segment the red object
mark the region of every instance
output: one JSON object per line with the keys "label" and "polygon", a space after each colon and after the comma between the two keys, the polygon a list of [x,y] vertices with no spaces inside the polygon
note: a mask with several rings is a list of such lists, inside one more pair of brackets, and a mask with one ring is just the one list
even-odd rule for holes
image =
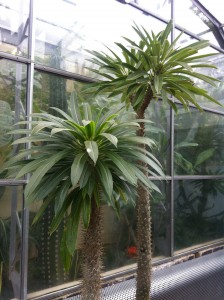
{"label": "red object", "polygon": [[127,253],[129,257],[136,257],[137,255],[137,247],[135,246],[130,246],[129,248],[128,246]]}

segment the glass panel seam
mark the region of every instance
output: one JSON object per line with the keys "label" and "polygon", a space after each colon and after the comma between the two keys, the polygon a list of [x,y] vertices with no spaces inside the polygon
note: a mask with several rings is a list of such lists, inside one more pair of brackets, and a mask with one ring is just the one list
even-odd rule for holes
{"label": "glass panel seam", "polygon": [[188,180],[203,179],[224,179],[224,175],[176,175],[172,178],[175,180]]}
{"label": "glass panel seam", "polygon": [[[200,107],[204,110],[202,111],[214,113],[215,114],[224,115],[224,111],[220,111],[215,109],[203,106]],[[192,104],[189,104],[189,108],[194,108],[198,110],[197,107]],[[180,102],[175,100],[175,103],[181,106],[183,106],[181,102],[180,104]]]}
{"label": "glass panel seam", "polygon": [[8,180],[0,179],[0,186],[18,186],[25,185],[27,182],[27,180]]}
{"label": "glass panel seam", "polygon": [[[26,114],[30,120],[30,115],[32,112],[33,87],[34,77],[34,53],[35,33],[34,10],[34,4],[35,0],[30,0],[29,21],[28,44],[28,56],[30,60],[27,69],[27,81],[26,86],[27,90],[26,99]],[[25,204],[25,199],[23,199],[23,203],[22,226],[22,242],[21,265],[21,275],[20,298],[22,300],[27,300],[27,290],[28,268],[28,247],[29,225],[29,210]],[[27,181],[30,177],[25,177]],[[29,149],[30,144],[26,145]],[[29,123],[28,127],[32,126]]]}
{"label": "glass panel seam", "polygon": [[68,79],[74,79],[83,82],[90,82],[88,83],[96,82],[96,80],[90,77],[85,76],[74,73],[68,71],[57,69],[47,66],[46,66],[39,64],[35,63],[34,67],[35,69],[36,70],[52,74],[59,75],[60,75]]}
{"label": "glass panel seam", "polygon": [[[170,256],[173,257],[174,253],[174,178],[173,180],[174,172],[174,112],[172,108],[170,106],[170,173],[171,177],[170,196]],[[175,1],[173,0],[171,2],[171,17],[173,24],[172,23],[171,40],[171,44],[175,39]],[[174,97],[172,97],[172,101],[175,101]]]}
{"label": "glass panel seam", "polygon": [[22,63],[27,64],[31,63],[31,60],[27,58],[20,56],[16,55],[18,56],[16,56],[12,54],[0,51],[0,57],[4,59],[4,58],[7,59],[18,62]]}

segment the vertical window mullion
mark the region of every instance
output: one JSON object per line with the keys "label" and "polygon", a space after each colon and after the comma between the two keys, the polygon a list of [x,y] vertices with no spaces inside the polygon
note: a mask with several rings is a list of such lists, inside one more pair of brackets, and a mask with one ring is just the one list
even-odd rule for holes
{"label": "vertical window mullion", "polygon": [[[28,57],[30,61],[27,66],[27,70],[26,103],[26,110],[27,120],[30,120],[30,115],[32,112],[33,87],[34,75],[34,53],[35,33],[34,29],[35,25],[34,11],[34,6],[35,0],[30,0],[29,20],[28,43]],[[28,267],[28,246],[29,224],[29,210],[25,204],[25,200],[23,197],[23,202],[22,225],[22,242],[21,265],[21,277],[20,300],[27,300],[27,289]],[[27,144],[28,149],[30,146],[30,144]],[[27,125],[28,127],[31,125]]]}
{"label": "vertical window mullion", "polygon": [[[170,138],[171,136],[170,144],[171,142],[170,149],[170,167],[171,183],[170,190],[170,222],[170,256],[173,257],[174,255],[174,112],[172,108],[170,108],[170,123],[171,121],[170,130]],[[172,43],[175,38],[175,0],[171,0],[171,17],[173,24],[171,34],[171,41]],[[174,97],[173,100],[174,102]]]}

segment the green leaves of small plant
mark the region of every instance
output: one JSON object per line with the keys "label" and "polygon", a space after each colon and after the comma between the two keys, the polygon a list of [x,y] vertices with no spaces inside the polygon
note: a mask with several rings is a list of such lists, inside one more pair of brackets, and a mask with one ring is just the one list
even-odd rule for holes
{"label": "green leaves of small plant", "polygon": [[74,102],[73,97],[69,114],[55,108],[61,117],[45,113],[33,114],[39,119],[31,122],[33,129],[19,132],[27,136],[15,141],[14,144],[31,143],[31,148],[23,150],[5,164],[12,174],[20,177],[28,174],[32,175],[25,189],[26,204],[42,200],[42,204],[34,219],[34,223],[38,221],[49,205],[54,205],[54,215],[50,227],[50,235],[54,232],[62,222],[66,221],[62,238],[61,251],[65,267],[68,269],[72,256],[75,251],[79,225],[81,220],[85,228],[89,226],[91,218],[93,200],[98,206],[105,202],[112,207],[119,213],[120,201],[133,201],[134,191],[137,185],[137,181],[141,181],[143,185],[153,189],[157,189],[150,181],[144,173],[138,170],[137,165],[139,158],[148,163],[152,161],[155,173],[161,175],[160,166],[156,167],[157,162],[147,150],[143,152],[139,145],[144,144],[150,147],[154,144],[150,139],[136,136],[136,131],[139,127],[138,123],[145,120],[121,121],[117,112],[110,111],[106,108],[99,113],[96,118],[91,119],[93,115],[89,107],[80,112]]}
{"label": "green leaves of small plant", "polygon": [[95,165],[96,163],[98,158],[99,152],[97,143],[94,141],[87,141],[83,142],[85,143],[86,152],[87,152],[89,156],[93,161]]}
{"label": "green leaves of small plant", "polygon": [[104,138],[108,139],[116,148],[117,146],[118,141],[117,137],[109,133],[103,133],[99,135],[106,137]]}
{"label": "green leaves of small plant", "polygon": [[[36,169],[36,170],[31,177],[25,189],[25,195],[26,201],[30,202],[29,201],[29,196],[34,190],[38,185],[43,177],[52,167],[54,165],[64,157],[67,153],[67,151],[62,151],[58,153],[57,153],[50,157],[49,156],[47,160],[45,159]],[[26,171],[27,174],[29,171],[29,167]],[[29,166],[29,165],[30,164],[26,165]]]}
{"label": "green leaves of small plant", "polygon": [[85,153],[79,153],[75,158],[72,164],[71,169],[71,180],[73,187],[76,187],[83,172],[84,166],[86,161],[85,157]]}
{"label": "green leaves of small plant", "polygon": [[99,180],[101,181],[102,187],[104,191],[104,192],[110,200],[111,199],[113,191],[113,178],[110,170],[107,166],[107,165],[100,162],[98,162],[98,168]]}

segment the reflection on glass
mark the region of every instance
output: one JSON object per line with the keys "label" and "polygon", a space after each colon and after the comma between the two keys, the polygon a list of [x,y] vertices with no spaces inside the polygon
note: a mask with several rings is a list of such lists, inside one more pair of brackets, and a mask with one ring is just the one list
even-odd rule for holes
{"label": "reflection on glass", "polygon": [[[120,219],[118,219],[113,211],[109,207],[105,213],[105,220],[104,225],[105,239],[104,262],[105,270],[109,270],[135,263],[137,258],[136,237],[136,229],[135,206],[131,205],[125,205],[122,209]],[[162,182],[153,182],[161,189],[161,194],[154,192],[151,197],[152,213],[152,247],[153,255],[155,259],[169,255],[169,220],[168,222],[169,214],[169,209],[167,199],[169,191],[169,184]]]}
{"label": "reflection on glass", "polygon": [[2,289],[0,292],[0,299],[4,300],[8,300],[14,298],[19,299],[20,291],[20,266],[21,242],[21,215],[23,199],[22,198],[22,187],[8,187],[0,186],[0,284],[2,284]]}
{"label": "reflection on glass", "polygon": [[30,208],[30,214],[29,247],[28,276],[28,292],[40,290],[54,286],[67,282],[70,277],[70,275],[66,273],[61,260],[60,253],[60,243],[62,236],[62,231],[64,224],[57,229],[55,233],[50,236],[49,233],[50,224],[53,218],[54,212],[53,206],[48,208],[44,213],[40,220],[32,226],[31,225],[35,215],[39,208],[40,202],[38,202]]}
{"label": "reflection on glass", "polygon": [[[223,97],[223,91],[224,69],[224,59],[222,54],[210,47],[206,47],[205,49],[200,50],[200,54],[214,54],[204,59],[205,63],[215,67],[209,68],[195,68],[195,72],[197,72],[209,76],[216,78],[218,81],[214,82],[214,86],[201,80],[196,78],[193,79],[194,83],[200,87],[206,90],[208,94],[223,105],[224,100]],[[198,96],[197,101],[200,105],[204,107],[213,108],[217,110],[223,110],[223,107],[215,103],[210,101],[204,97]],[[186,34],[182,33],[178,42],[178,47],[184,47],[188,46],[193,43],[197,42],[197,40],[193,38]],[[181,33],[178,29],[175,32],[176,37]],[[206,35],[205,40],[210,40],[212,39]]]}
{"label": "reflection on glass", "polygon": [[59,69],[63,69],[72,72],[84,75],[89,76],[90,72],[85,67],[90,65],[86,59],[88,56],[86,50],[99,50],[108,51],[104,45],[111,46],[115,42],[125,41],[120,36],[126,36],[134,40],[138,37],[131,26],[133,21],[149,30],[154,30],[158,32],[164,28],[165,24],[147,15],[127,4],[123,4],[118,1],[110,0],[105,1],[101,0],[96,0],[92,1],[86,0],[79,1],[75,0],[69,1],[55,0],[53,6],[51,1],[39,0],[36,9],[36,47],[35,60],[40,63],[46,65]]}
{"label": "reflection on glass", "polygon": [[170,109],[168,105],[164,102],[160,101],[152,101],[149,106],[147,110],[145,115],[145,119],[149,120],[153,123],[146,123],[145,126],[146,135],[155,141],[155,145],[152,149],[153,154],[159,161],[162,165],[164,173],[168,175],[170,174],[169,166],[170,166],[169,162],[170,148]]}
{"label": "reflection on glass", "polygon": [[175,37],[178,38],[176,37],[180,36],[177,42],[178,47],[184,48],[183,47],[187,46],[192,43],[196,42],[198,41],[194,38],[177,29],[175,29]]}
{"label": "reflection on glass", "polygon": [[140,7],[147,9],[147,10],[156,14],[168,20],[171,19],[171,1],[167,0],[157,0],[153,1],[143,0],[134,0],[129,2],[134,3],[136,2]]}
{"label": "reflection on glass", "polygon": [[96,97],[93,95],[84,93],[84,89],[86,88],[86,84],[57,75],[34,71],[34,83],[33,106],[33,110],[36,114],[36,112],[44,111],[55,114],[57,113],[50,107],[57,107],[67,112],[71,97],[74,96],[79,103],[80,107],[82,107],[84,103],[90,104],[92,108],[96,106],[99,110],[99,107],[107,107],[109,102],[111,107],[120,107],[120,101],[118,97],[108,99],[105,95],[101,95]]}
{"label": "reflection on glass", "polygon": [[190,113],[180,110],[178,115],[175,116],[175,135],[174,158],[174,164],[175,174],[180,175],[223,175],[224,159],[224,155],[223,151],[224,143],[223,136],[224,120],[223,116],[205,112],[200,112],[193,108]]}
{"label": "reflection on glass", "polygon": [[176,1],[175,4],[175,22],[183,28],[184,28],[204,39],[208,39],[208,33],[209,35],[209,39],[211,43],[218,45],[218,43],[213,33],[213,25],[204,14],[202,14],[198,8],[189,0],[184,0],[186,1]]}
{"label": "reflection on glass", "polygon": [[[61,260],[60,253],[60,243],[62,235],[63,224],[57,229],[55,233],[50,236],[49,233],[50,224],[53,218],[54,212],[54,207],[48,207],[39,222],[32,226],[31,225],[34,217],[40,206],[42,201],[41,200],[30,208],[30,236],[33,238],[29,242],[31,254],[29,257],[28,270],[28,293],[59,285],[75,279],[81,276],[77,266],[80,265],[80,260],[76,261],[79,257],[79,250],[75,253],[73,266],[70,273],[66,273]],[[66,112],[68,109],[68,102],[71,96],[74,91],[78,92],[82,88],[82,84],[65,78],[60,76],[35,71],[34,75],[35,81],[34,79],[33,111],[36,112],[44,111],[58,115],[58,113],[50,108],[52,107],[57,107]]]}
{"label": "reflection on glass", "polygon": [[33,110],[36,114],[36,112],[44,111],[55,114],[56,112],[51,109],[51,107],[56,107],[61,109],[66,112],[68,109],[68,103],[71,97],[75,92],[78,96],[81,103],[86,101],[87,102],[91,101],[90,95],[88,99],[86,98],[82,98],[81,95],[83,88],[83,84],[79,82],[73,80],[67,79],[61,76],[57,75],[44,73],[38,71],[34,71],[34,79],[35,77],[34,83],[33,106]]}
{"label": "reflection on glass", "polygon": [[19,63],[16,63],[2,59],[0,66],[0,169],[6,159],[7,155],[11,152],[16,153],[18,150],[18,145],[11,147],[12,136],[7,133],[12,129],[12,125],[19,121],[24,120],[25,116],[25,104],[26,72],[26,66]]}
{"label": "reflection on glass", "polygon": [[[216,53],[216,55],[212,56],[209,60],[211,65],[212,64],[217,68],[202,69],[198,70],[206,75],[214,77],[219,80],[216,84],[215,86],[211,86],[210,84],[203,82],[198,81],[197,83],[208,92],[208,94],[218,101],[223,105],[224,103],[224,98],[223,94],[224,90],[223,84],[224,78],[224,58],[222,54],[220,54]],[[223,107],[215,103],[213,103],[204,98],[200,97],[199,96],[198,102],[199,100],[200,104],[206,107],[213,108],[223,111]],[[215,53],[213,49],[212,53]]]}
{"label": "reflection on glass", "polygon": [[29,25],[28,21],[29,7],[29,0],[10,0],[12,1],[4,0],[0,0],[0,51],[22,56],[27,56],[28,40],[28,29]]}
{"label": "reflection on glass", "polygon": [[219,0],[213,0],[212,2],[209,0],[203,0],[203,4],[205,8],[209,10],[208,11],[214,15],[218,20],[222,22],[223,20],[223,14],[221,9],[220,8],[220,4]]}
{"label": "reflection on glass", "polygon": [[151,197],[152,215],[152,235],[153,255],[154,257],[169,256],[170,254],[170,204],[169,206],[170,200],[170,183],[162,181],[158,182],[154,181],[155,184],[160,188],[161,194],[157,192],[153,192]]}
{"label": "reflection on glass", "polygon": [[223,199],[224,191],[224,180],[210,179],[208,180],[181,180],[175,182],[175,250],[186,250],[186,248],[199,246],[209,242],[213,242],[216,240],[224,237],[224,203]]}

